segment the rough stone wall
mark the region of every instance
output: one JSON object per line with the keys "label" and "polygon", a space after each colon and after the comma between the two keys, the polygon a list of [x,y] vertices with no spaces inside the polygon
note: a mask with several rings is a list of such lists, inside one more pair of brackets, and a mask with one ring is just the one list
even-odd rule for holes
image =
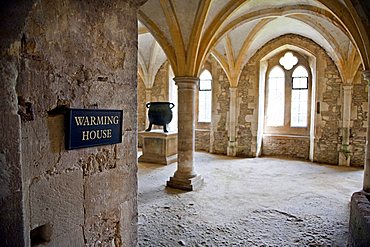
{"label": "rough stone wall", "polygon": [[269,136],[265,135],[263,138],[263,145],[262,154],[269,156],[283,156],[291,158],[302,159],[308,160],[309,156],[309,138],[302,138],[282,136]]}
{"label": "rough stone wall", "polygon": [[155,80],[152,89],[151,101],[168,101],[169,97],[169,84],[168,71],[169,67],[168,66],[168,62],[165,62],[160,68],[157,73],[155,77]]}
{"label": "rough stone wall", "polygon": [[210,131],[208,130],[203,130],[197,129],[199,130],[195,130],[195,150],[198,151],[204,151],[209,152],[210,150]]}
{"label": "rough stone wall", "polygon": [[[211,135],[210,148],[212,153],[221,154],[226,154],[227,152],[228,137],[227,126],[228,115],[230,102],[229,83],[228,79],[224,71],[221,66],[217,63],[211,63],[217,67],[213,69],[212,68],[213,84],[214,82],[212,95],[214,99],[212,102],[213,106],[212,123],[212,131]],[[212,60],[215,58],[211,57],[209,58]]]}
{"label": "rough stone wall", "polygon": [[239,81],[238,88],[239,113],[237,123],[237,139],[238,145],[237,152],[237,156],[246,157],[256,157],[256,149],[258,118],[258,87],[259,89],[258,80],[258,72],[259,70],[257,64],[253,60],[244,67]]}
{"label": "rough stone wall", "polygon": [[[30,246],[30,229],[44,226],[51,233],[49,241],[45,241],[45,246],[90,246],[97,245],[134,246],[136,242],[137,208],[136,203],[137,184],[136,171],[137,101],[136,97],[137,51],[137,23],[136,14],[138,1],[56,1],[41,0],[36,2],[28,15],[26,26],[8,50],[13,59],[2,60],[2,68],[7,76],[5,85],[8,92],[5,96],[10,109],[1,105],[3,111],[9,111],[9,122],[1,123],[2,128],[7,125],[5,137],[11,135],[16,147],[9,150],[17,156],[13,158],[2,145],[0,161],[10,165],[21,164],[23,189],[16,195],[18,204],[23,202],[23,224],[16,219],[15,233],[24,227],[24,245],[19,242],[9,246]],[[123,128],[123,140],[120,144],[66,151],[64,148],[64,128],[62,115],[51,116],[47,112],[62,105],[78,108],[91,108],[124,109]],[[12,218],[1,219],[1,225],[13,226]],[[17,142],[17,132],[21,139]],[[15,175],[19,182],[20,174]],[[5,181],[1,179],[1,188]],[[14,238],[13,234],[5,236]],[[4,236],[1,230],[1,241]],[[2,197],[2,202],[8,197]]]}
{"label": "rough stone wall", "polygon": [[314,161],[332,164],[338,164],[338,151],[340,143],[340,134],[342,103],[341,91],[342,81],[338,70],[334,63],[324,52],[321,51],[316,55],[324,61],[319,61],[318,68],[324,71],[319,70],[318,79],[318,84],[317,97],[320,102],[320,114],[316,115],[317,119],[315,133],[315,148]]}
{"label": "rough stone wall", "polygon": [[[317,60],[317,76],[316,99],[321,105],[320,110],[320,114],[315,113],[315,133],[314,160],[318,162],[337,164],[338,158],[338,152],[340,137],[339,138],[341,119],[341,90],[342,82],[338,70],[333,62],[323,49],[309,39],[295,35],[284,35],[269,42],[260,49],[249,61],[244,68],[238,88],[239,96],[244,97],[249,97],[249,99],[243,100],[240,105],[238,137],[238,143],[239,149],[249,151],[245,146],[251,143],[251,149],[255,147],[257,133],[258,107],[258,74],[260,60],[271,51],[278,48],[283,45],[291,44],[309,51],[314,54]],[[248,102],[248,107],[242,105],[244,102]],[[247,123],[247,128],[239,129]],[[254,154],[252,149],[250,154]]]}
{"label": "rough stone wall", "polygon": [[[144,83],[142,79],[138,76],[138,98],[137,96],[138,111],[137,115],[138,121],[138,132],[144,131],[146,128],[146,103],[146,88]],[[142,148],[143,142],[142,137],[141,137],[139,133],[138,138],[138,147]]]}
{"label": "rough stone wall", "polygon": [[364,166],[365,155],[366,133],[367,126],[368,102],[367,82],[363,78],[362,74],[362,70],[359,70],[353,84],[351,117],[352,125],[350,139],[351,150],[352,154],[351,159],[351,166]]}
{"label": "rough stone wall", "polygon": [[145,130],[146,126],[145,127],[145,122],[146,116],[145,118],[146,110],[146,106],[145,108],[146,100],[145,85],[142,79],[138,76],[138,100],[137,98],[138,104],[138,131],[142,131]]}

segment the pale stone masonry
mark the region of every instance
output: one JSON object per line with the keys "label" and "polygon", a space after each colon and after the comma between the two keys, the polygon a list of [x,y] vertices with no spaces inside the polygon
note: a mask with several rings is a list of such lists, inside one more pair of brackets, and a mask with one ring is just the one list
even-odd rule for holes
{"label": "pale stone masonry", "polygon": [[367,84],[366,80],[362,77],[362,70],[360,70],[355,78],[352,91],[352,100],[351,123],[352,127],[350,133],[350,144],[352,148],[351,166],[364,166],[365,153],[366,133],[366,129],[368,116],[367,97]]}
{"label": "pale stone masonry", "polygon": [[265,135],[263,138],[263,147],[262,154],[268,156],[280,156],[292,158],[296,159],[300,159],[309,160],[309,137],[303,138],[291,136],[273,136],[275,137]]}
{"label": "pale stone masonry", "polygon": [[[138,131],[143,131],[147,127],[146,124],[147,113],[146,108],[146,88],[144,83],[140,76],[138,76],[138,94],[137,98],[138,108]],[[141,144],[138,145],[141,147]]]}
{"label": "pale stone masonry", "polygon": [[204,151],[209,152],[210,150],[210,130],[200,129],[196,129],[195,132],[195,150],[198,151]]}
{"label": "pale stone masonry", "polygon": [[[363,191],[368,195],[370,192],[370,121],[368,121],[367,124],[366,144],[365,162],[364,169],[364,174]],[[367,80],[368,94],[368,98],[370,95],[370,89],[369,91],[370,85],[370,70],[365,70],[367,71],[363,71],[363,76],[365,80],[366,82]],[[370,99],[368,102],[368,109],[370,109]]]}
{"label": "pale stone masonry", "polygon": [[230,96],[229,86],[229,82],[225,73],[219,64],[217,62],[217,73],[218,77],[216,81],[218,81],[213,86],[213,97],[217,100],[213,101],[216,103],[215,108],[214,114],[212,116],[212,123],[213,127],[211,135],[212,137],[210,144],[212,153],[221,154],[227,154],[228,137],[227,124],[229,116]]}
{"label": "pale stone masonry", "polygon": [[258,112],[258,68],[256,64],[252,61],[245,66],[242,72],[238,86],[239,111],[237,125],[236,127],[237,131],[237,140],[238,144],[237,151],[237,156],[246,157],[256,157],[257,126]]}
{"label": "pale stone masonry", "polygon": [[320,124],[318,125],[319,133],[316,143],[317,147],[315,153],[315,161],[333,164],[338,164],[338,153],[340,146],[339,134],[340,129],[342,105],[341,98],[341,87],[342,81],[340,78],[339,72],[333,62],[326,56],[324,67],[325,66],[323,79],[319,78],[318,84],[319,84],[318,96],[320,97],[321,106],[319,120],[320,118]]}

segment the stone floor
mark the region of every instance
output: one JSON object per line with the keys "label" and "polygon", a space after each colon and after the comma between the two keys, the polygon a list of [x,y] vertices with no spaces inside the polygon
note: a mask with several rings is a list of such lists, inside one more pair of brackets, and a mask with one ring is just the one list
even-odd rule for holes
{"label": "stone floor", "polygon": [[274,158],[263,158],[249,159],[233,158],[205,153],[196,153],[195,158],[198,173],[204,177],[205,183],[200,189],[194,192],[183,192],[178,190],[166,188],[165,183],[176,169],[176,163],[167,166],[144,163],[139,163],[139,190],[138,203],[139,213],[138,246],[264,246],[345,246],[348,237],[349,203],[351,194],[361,189],[363,172],[361,169],[322,165],[308,162]]}

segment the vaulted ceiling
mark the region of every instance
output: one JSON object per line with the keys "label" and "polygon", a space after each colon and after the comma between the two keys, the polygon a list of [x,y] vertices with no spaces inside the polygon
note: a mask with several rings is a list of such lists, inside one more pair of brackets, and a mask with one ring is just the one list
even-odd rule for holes
{"label": "vaulted ceiling", "polygon": [[221,64],[225,71],[231,84],[236,86],[243,67],[258,49],[271,40],[285,34],[295,34],[309,38],[325,49],[336,64],[344,81],[351,81],[355,73],[362,63],[365,70],[370,68],[370,51],[369,35],[366,29],[370,27],[368,12],[370,4],[352,0],[261,0],[150,0],[139,10],[139,64],[141,76],[148,86],[152,85],[153,78],[164,60],[168,59],[176,76],[198,76],[204,62],[209,53],[213,54]]}

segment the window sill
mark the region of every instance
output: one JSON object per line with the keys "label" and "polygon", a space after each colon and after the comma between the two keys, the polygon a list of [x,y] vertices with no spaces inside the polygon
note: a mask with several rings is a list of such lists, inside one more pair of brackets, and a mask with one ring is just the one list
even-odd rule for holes
{"label": "window sill", "polygon": [[211,123],[209,122],[197,122],[196,125],[196,127],[194,128],[198,129],[202,129],[209,130],[211,126]]}
{"label": "window sill", "polygon": [[195,131],[202,132],[210,132],[210,129],[202,128],[196,128]]}
{"label": "window sill", "polygon": [[310,137],[306,135],[301,135],[285,134],[273,134],[265,133],[264,132],[263,137],[267,136],[265,137],[276,137],[280,138],[295,139],[309,139]]}

